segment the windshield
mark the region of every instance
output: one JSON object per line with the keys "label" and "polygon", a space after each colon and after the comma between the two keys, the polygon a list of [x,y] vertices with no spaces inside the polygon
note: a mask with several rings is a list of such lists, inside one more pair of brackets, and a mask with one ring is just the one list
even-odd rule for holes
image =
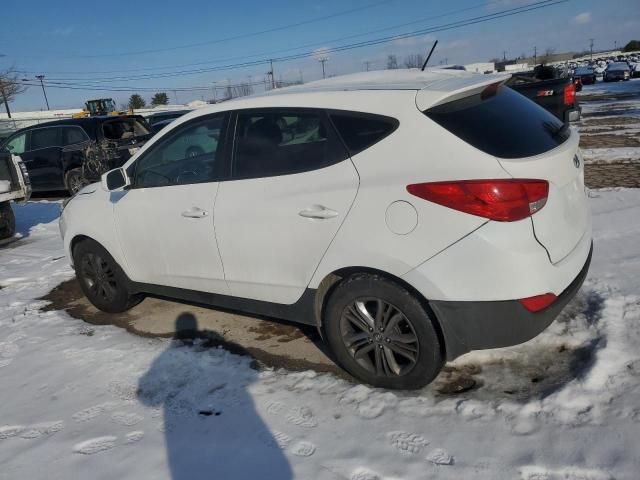
{"label": "windshield", "polygon": [[150,133],[144,124],[136,118],[120,118],[116,119],[105,121],[102,128],[105,138],[112,140],[125,140],[147,135]]}

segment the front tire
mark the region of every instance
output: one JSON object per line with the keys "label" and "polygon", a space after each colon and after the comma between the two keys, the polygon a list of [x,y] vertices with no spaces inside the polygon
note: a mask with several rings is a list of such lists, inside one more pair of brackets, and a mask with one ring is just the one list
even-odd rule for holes
{"label": "front tire", "polygon": [[338,364],[356,378],[377,387],[396,389],[418,389],[430,383],[439,373],[444,363],[443,348],[431,315],[415,295],[402,286],[378,275],[360,274],[349,277],[340,283],[332,293],[327,303],[324,316],[324,325],[327,341]]}
{"label": "front tire", "polygon": [[84,240],[73,249],[73,256],[76,274],[84,294],[93,305],[100,310],[109,313],[120,313],[130,309],[142,300],[142,295],[132,295],[128,290],[129,281],[125,274],[110,254],[103,247],[93,240]]}

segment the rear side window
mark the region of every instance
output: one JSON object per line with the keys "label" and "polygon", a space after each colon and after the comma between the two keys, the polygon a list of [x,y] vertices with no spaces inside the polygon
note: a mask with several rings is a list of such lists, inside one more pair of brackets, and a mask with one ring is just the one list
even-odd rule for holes
{"label": "rear side window", "polygon": [[105,121],[102,128],[105,138],[109,140],[126,140],[141,136],[148,135],[150,132],[142,122],[134,118],[127,118],[123,119],[117,119]]}
{"label": "rear side window", "polygon": [[56,127],[52,127],[48,128],[38,128],[31,131],[30,149],[33,150],[51,147],[56,146],[60,146],[60,141],[59,136],[60,128]]}
{"label": "rear side window", "polygon": [[331,113],[330,117],[347,148],[352,156],[370,147],[384,138],[394,131],[397,127],[399,122],[393,118],[375,115],[351,113]]}
{"label": "rear side window", "polygon": [[523,158],[544,153],[557,147],[569,138],[570,131],[560,120],[532,101],[508,87],[502,86],[495,90],[490,86],[482,92],[434,107],[424,112],[428,117],[467,143],[484,152],[500,158]]}
{"label": "rear side window", "polygon": [[233,165],[233,177],[238,178],[250,178],[292,174],[322,168],[346,159],[348,154],[330,127],[324,111],[305,111],[271,109],[262,111],[241,111],[238,115],[236,131],[236,149]]}
{"label": "rear side window", "polygon": [[63,145],[71,145],[81,143],[85,141],[89,140],[89,138],[85,131],[81,127],[73,126],[68,127],[63,127]]}

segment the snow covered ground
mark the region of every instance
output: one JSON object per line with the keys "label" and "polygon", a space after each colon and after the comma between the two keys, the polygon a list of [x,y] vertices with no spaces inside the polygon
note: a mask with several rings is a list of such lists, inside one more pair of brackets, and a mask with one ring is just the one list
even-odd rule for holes
{"label": "snow covered ground", "polygon": [[571,480],[636,479],[640,477],[640,246],[640,190],[634,190],[591,191],[595,241],[593,262],[585,287],[557,321],[537,339],[515,348],[470,353],[449,366],[447,375],[470,371],[481,387],[456,395],[442,395],[433,386],[417,392],[389,392],[351,383],[327,374],[252,369],[251,359],[197,342],[142,338],[112,326],[91,326],[60,311],[42,312],[39,298],[73,274],[63,254],[56,223],[58,204],[41,201],[17,208],[18,227],[24,238],[0,249],[0,479],[260,479],[478,479]]}

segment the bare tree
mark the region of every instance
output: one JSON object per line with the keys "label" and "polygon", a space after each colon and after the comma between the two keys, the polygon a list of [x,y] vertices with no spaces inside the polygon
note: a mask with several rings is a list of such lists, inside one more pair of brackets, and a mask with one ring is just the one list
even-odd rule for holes
{"label": "bare tree", "polygon": [[397,56],[394,54],[389,54],[387,58],[387,69],[397,69],[398,67],[398,63]]}
{"label": "bare tree", "polygon": [[550,47],[546,48],[544,53],[538,60],[540,63],[545,64],[550,62],[553,61],[553,57],[555,53],[555,49]]}
{"label": "bare tree", "polygon": [[8,69],[0,72],[0,106],[4,103],[8,117],[11,118],[11,114],[9,104],[15,97],[25,91],[27,87],[19,83],[17,74],[13,68]]}
{"label": "bare tree", "polygon": [[240,83],[242,84],[235,85],[233,88],[231,94],[232,92],[233,97],[239,97],[251,95],[253,92],[253,86],[248,83]]}
{"label": "bare tree", "polygon": [[406,56],[404,60],[404,64],[406,68],[421,68],[424,63],[424,56],[421,54],[412,54],[407,56]]}

